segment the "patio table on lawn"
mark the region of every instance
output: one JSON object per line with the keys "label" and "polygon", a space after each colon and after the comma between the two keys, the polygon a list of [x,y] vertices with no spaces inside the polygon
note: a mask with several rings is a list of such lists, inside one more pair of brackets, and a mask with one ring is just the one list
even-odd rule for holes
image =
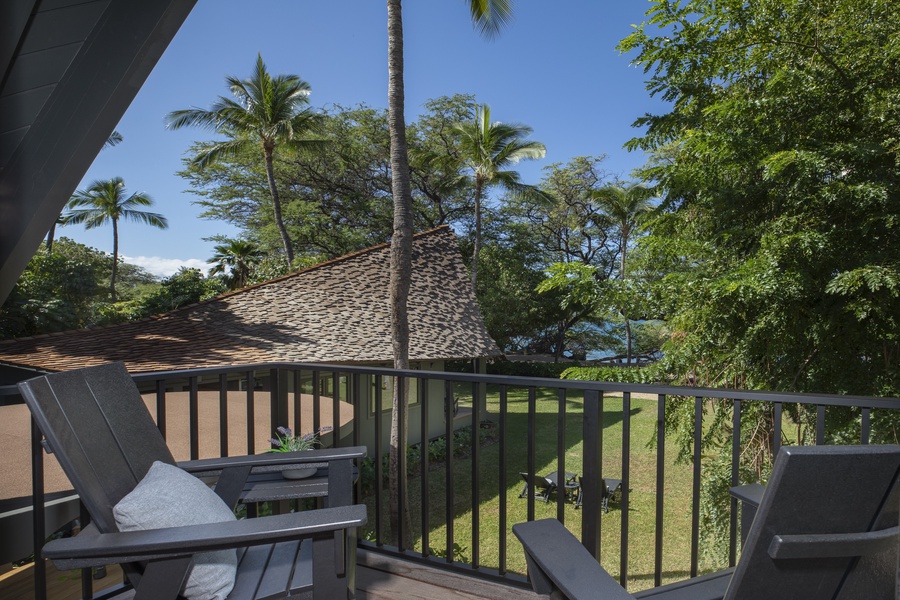
{"label": "patio table on lawn", "polygon": [[[565,478],[563,488],[567,499],[572,499],[576,496],[580,486],[577,480],[577,474],[570,472],[564,472]],[[560,473],[557,471],[545,475],[546,478],[554,483],[558,490],[560,487],[558,477]]]}

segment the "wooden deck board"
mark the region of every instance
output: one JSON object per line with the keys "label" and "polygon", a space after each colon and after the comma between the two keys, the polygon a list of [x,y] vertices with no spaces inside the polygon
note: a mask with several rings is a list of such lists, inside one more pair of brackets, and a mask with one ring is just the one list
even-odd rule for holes
{"label": "wooden deck board", "polygon": [[[500,584],[463,574],[443,570],[361,549],[358,554],[357,581],[357,599],[362,600],[444,600],[448,599],[471,600],[536,600],[542,597],[522,588]],[[33,600],[33,567],[29,565],[9,572],[0,571],[0,600]],[[48,600],[77,600],[81,597],[78,571],[58,573],[48,561]],[[94,582],[95,590],[120,583],[122,579],[121,570],[116,566],[110,566],[106,578]],[[134,595],[132,591],[116,598],[126,600]]]}

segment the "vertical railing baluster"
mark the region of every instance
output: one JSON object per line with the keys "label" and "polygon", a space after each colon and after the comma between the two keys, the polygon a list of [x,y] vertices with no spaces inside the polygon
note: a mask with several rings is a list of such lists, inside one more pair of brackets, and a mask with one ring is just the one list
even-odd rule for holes
{"label": "vertical railing baluster", "polygon": [[427,391],[431,380],[419,378],[418,383],[418,391],[421,421],[420,419],[420,461],[421,531],[422,557],[429,556],[430,502],[428,486],[429,482],[429,423],[428,396]]}
{"label": "vertical railing baluster", "polygon": [[691,542],[690,577],[696,577],[698,572],[699,556],[699,534],[700,512],[701,468],[701,460],[703,399],[695,396],[693,452],[693,477],[691,523]]}
{"label": "vertical railing baluster", "polygon": [[631,392],[623,392],[622,420],[623,424],[622,441],[622,476],[621,499],[620,505],[621,511],[620,575],[620,584],[625,588],[627,584],[629,531],[630,469],[630,446],[631,424]]}
{"label": "vertical railing baluster", "polygon": [[[361,446],[361,433],[363,412],[362,401],[362,388],[363,375],[356,372],[353,376],[352,388],[353,392],[351,400],[353,410],[352,425],[353,429],[352,446]],[[363,497],[362,488],[362,476],[356,478],[354,487],[355,491],[355,497],[356,502],[362,502]],[[359,464],[356,466],[361,469],[363,465]]]}
{"label": "vertical railing baluster", "polygon": [[313,431],[321,436],[321,392],[320,387],[321,383],[320,376],[320,371],[316,369],[312,374],[313,398]]}
{"label": "vertical railing baluster", "polygon": [[45,502],[43,448],[41,443],[43,436],[35,420],[31,417],[31,450],[32,501],[34,564],[34,591],[36,600],[47,600],[46,561],[40,556],[46,537],[46,528],[44,506]]}
{"label": "vertical railing baluster", "polygon": [[339,447],[340,435],[340,380],[339,373],[336,371],[332,373],[332,385],[333,389],[332,400],[332,447],[335,448]]}
{"label": "vertical railing baluster", "polygon": [[246,371],[246,406],[247,420],[246,424],[247,434],[247,454],[255,454],[255,408],[254,395],[255,379],[253,371]]}
{"label": "vertical railing baluster", "polygon": [[228,397],[227,374],[222,373],[219,377],[219,410],[220,414],[219,421],[220,453],[221,458],[229,456],[228,409]]}
{"label": "vertical railing baluster", "polygon": [[654,576],[654,585],[657,587],[661,585],[664,535],[664,501],[665,479],[665,406],[666,398],[665,394],[658,394],[658,401],[656,439],[657,451],[656,496],[656,504]]}
{"label": "vertical railing baluster", "polygon": [[815,445],[821,445],[825,444],[825,406],[820,404],[821,405],[817,405],[816,434]]}
{"label": "vertical railing baluster", "polygon": [[[740,399],[733,399],[733,406],[732,437],[732,454],[731,459],[732,463],[731,482],[732,487],[740,485],[740,462],[741,440],[742,404]],[[738,520],[738,503],[736,498],[732,496],[730,500],[730,519],[729,542],[729,567],[735,566],[737,558]]]}
{"label": "vertical railing baluster", "polygon": [[[408,513],[409,509],[407,505],[408,498],[405,486],[407,467],[407,448],[402,445],[397,448],[398,466],[397,491],[400,503],[399,507],[400,513],[397,519],[397,529],[398,549],[401,553],[406,550],[405,539],[405,530],[407,523],[405,517]],[[408,385],[406,376],[398,375],[395,379],[394,397],[393,401],[401,405],[408,404]],[[399,441],[408,440],[407,419],[407,410],[397,410],[398,420]]]}
{"label": "vertical railing baluster", "polygon": [[156,407],[157,427],[160,431],[164,439],[166,439],[166,399],[165,382],[162,380],[156,380]]}
{"label": "vertical railing baluster", "polygon": [[[84,599],[89,599],[93,597],[93,585],[92,581],[93,575],[93,569],[89,567],[80,569],[81,587],[81,597]],[[90,522],[90,515],[83,503],[79,499],[79,525],[83,530]]]}
{"label": "vertical railing baluster", "polygon": [[566,390],[560,387],[557,394],[558,407],[557,414],[557,479],[558,483],[557,492],[557,520],[564,524],[565,523],[566,477],[566,450],[565,446],[566,426]]}
{"label": "vertical railing baluster", "polygon": [[587,389],[584,393],[583,410],[583,425],[582,430],[584,451],[582,469],[584,474],[582,482],[583,503],[581,508],[582,512],[582,544],[599,562],[601,550],[601,518],[602,484],[602,392]]}
{"label": "vertical railing baluster", "polygon": [[197,376],[189,377],[189,419],[190,441],[190,460],[197,460],[199,457],[199,379]]}
{"label": "vertical railing baluster", "polygon": [[[295,433],[300,434],[304,433],[302,415],[302,375],[300,369],[292,369],[293,379],[293,410],[294,414],[293,427]],[[358,416],[355,410],[354,417]]]}
{"label": "vertical railing baluster", "polygon": [[500,386],[499,442],[500,446],[499,451],[499,533],[498,537],[499,553],[499,574],[506,575],[507,551],[507,484],[507,415],[507,388],[505,384]]}
{"label": "vertical railing baluster", "polygon": [[773,430],[773,458],[778,455],[781,446],[782,434],[783,406],[781,402],[776,402],[774,407],[773,416],[774,425]]}
{"label": "vertical railing baluster", "polygon": [[[376,545],[380,547],[384,543],[382,539],[382,508],[383,486],[383,465],[382,461],[383,451],[383,419],[382,415],[383,407],[383,376],[379,374],[374,376],[375,384],[375,392],[374,397],[375,407],[374,411],[375,445],[374,467],[375,473],[375,531]],[[314,371],[314,390],[316,390],[316,375]],[[315,399],[313,405],[317,404]]]}
{"label": "vertical railing baluster", "polygon": [[454,442],[454,389],[453,382],[448,380],[445,384],[445,492],[445,516],[446,528],[445,559],[447,563],[453,562],[454,522],[454,502],[455,498],[453,464]]}
{"label": "vertical railing baluster", "polygon": [[[289,406],[289,396],[287,372],[279,368],[271,368],[269,372],[270,382],[270,428],[268,437],[274,437],[279,426],[290,427]],[[294,428],[294,435],[301,435],[301,430]]]}
{"label": "vertical railing baluster", "polygon": [[867,445],[870,443],[871,427],[871,410],[867,407],[862,407],[861,416],[861,445]]}
{"label": "vertical railing baluster", "polygon": [[537,490],[534,489],[533,480],[536,475],[536,390],[532,385],[528,390],[527,442],[527,468],[529,479],[526,485],[528,490],[527,499],[527,521],[533,521],[535,518],[535,498]]}
{"label": "vertical railing baluster", "polygon": [[474,569],[478,569],[480,562],[480,420],[480,387],[478,382],[472,382],[471,386],[472,400],[472,414],[471,418],[472,436],[471,468],[472,484],[472,535],[471,564]]}

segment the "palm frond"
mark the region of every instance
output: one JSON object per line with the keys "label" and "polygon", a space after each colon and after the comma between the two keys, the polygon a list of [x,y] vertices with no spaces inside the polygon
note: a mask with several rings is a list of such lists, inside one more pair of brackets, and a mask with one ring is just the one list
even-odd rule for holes
{"label": "palm frond", "polygon": [[471,16],[473,24],[482,36],[488,39],[492,39],[496,37],[506,25],[510,23],[512,19],[512,0],[470,0],[469,3]]}
{"label": "palm frond", "polygon": [[204,169],[212,164],[233,158],[242,152],[256,145],[252,140],[245,138],[238,138],[221,142],[217,142],[203,148],[191,159],[191,163],[202,169]]}

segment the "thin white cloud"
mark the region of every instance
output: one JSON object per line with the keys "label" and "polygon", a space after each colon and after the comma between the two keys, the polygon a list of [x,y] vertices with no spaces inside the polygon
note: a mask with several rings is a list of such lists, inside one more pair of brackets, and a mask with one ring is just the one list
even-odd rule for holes
{"label": "thin white cloud", "polygon": [[123,256],[122,258],[125,262],[139,266],[145,269],[152,274],[161,277],[167,277],[176,273],[181,267],[194,268],[200,269],[205,275],[211,266],[205,261],[193,258],[185,260],[164,258],[155,256],[149,257],[143,256],[131,257]]}

